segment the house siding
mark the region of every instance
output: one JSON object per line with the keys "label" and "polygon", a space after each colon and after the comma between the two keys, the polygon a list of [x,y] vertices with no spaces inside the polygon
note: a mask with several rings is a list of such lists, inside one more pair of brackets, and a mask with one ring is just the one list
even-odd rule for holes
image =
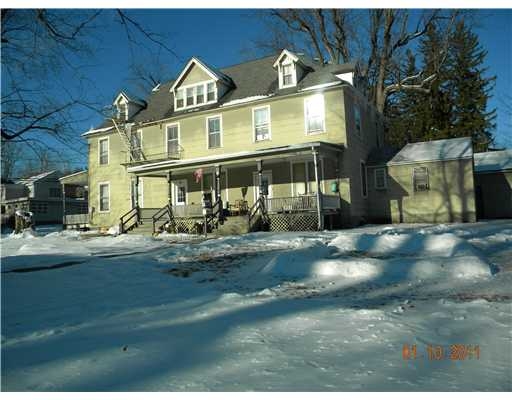
{"label": "house siding", "polygon": [[[376,189],[374,183],[374,169],[383,167],[368,167],[369,197],[368,217],[370,221],[375,222],[411,223],[422,222],[434,223],[455,222],[472,222],[476,220],[476,210],[473,177],[473,164],[472,159],[459,159],[461,160],[426,162],[421,162],[410,164],[387,166],[387,189],[383,190]],[[415,167],[428,167],[429,191],[414,192],[412,174]]]}

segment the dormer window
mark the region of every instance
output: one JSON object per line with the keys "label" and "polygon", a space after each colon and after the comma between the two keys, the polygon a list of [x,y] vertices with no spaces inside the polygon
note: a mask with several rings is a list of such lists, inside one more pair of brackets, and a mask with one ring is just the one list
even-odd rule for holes
{"label": "dormer window", "polygon": [[295,82],[294,81],[294,69],[292,64],[284,64],[286,65],[282,65],[282,69],[283,79],[282,77],[283,83],[283,87],[289,86],[293,86]]}
{"label": "dormer window", "polygon": [[174,95],[174,106],[175,110],[181,110],[209,104],[216,103],[219,97],[235,86],[233,81],[225,74],[208,66],[193,56],[175,81],[170,90]]}
{"label": "dormer window", "polygon": [[119,104],[118,107],[118,119],[123,120],[128,120],[128,106],[125,102],[124,104]]}
{"label": "dormer window", "polygon": [[281,53],[274,63],[273,66],[278,72],[279,89],[282,89],[296,86],[298,81],[304,76],[306,69],[297,55],[285,49]]}
{"label": "dormer window", "polygon": [[145,101],[137,99],[133,97],[128,97],[124,92],[120,92],[113,104],[115,108],[112,109],[115,113],[118,120],[123,121],[127,121],[135,115],[138,111],[146,106]]}
{"label": "dormer window", "polygon": [[202,83],[182,87],[176,90],[175,107],[178,110],[212,103],[216,102],[217,96],[217,90],[215,82],[200,82]]}

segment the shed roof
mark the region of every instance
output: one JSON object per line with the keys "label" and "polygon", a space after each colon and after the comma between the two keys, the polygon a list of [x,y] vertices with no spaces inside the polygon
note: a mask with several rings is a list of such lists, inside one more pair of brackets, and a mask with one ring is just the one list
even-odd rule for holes
{"label": "shed roof", "polygon": [[447,139],[424,142],[410,143],[403,147],[388,163],[390,165],[412,163],[426,161],[443,161],[467,158],[471,158],[473,154],[471,138],[456,138],[452,139]]}
{"label": "shed roof", "polygon": [[506,149],[506,150],[486,152],[484,153],[474,153],[474,160],[475,172],[490,172],[499,171],[512,170],[512,149]]}

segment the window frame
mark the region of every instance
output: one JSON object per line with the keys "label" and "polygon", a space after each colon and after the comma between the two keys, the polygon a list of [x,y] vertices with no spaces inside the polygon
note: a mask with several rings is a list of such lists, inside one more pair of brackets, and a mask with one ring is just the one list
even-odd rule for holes
{"label": "window frame", "polygon": [[180,122],[172,122],[174,123],[169,123],[165,125],[164,146],[165,150],[165,154],[169,157],[169,139],[168,132],[169,134],[168,128],[176,126],[177,127],[178,139],[177,138],[178,146],[178,152],[181,145],[181,143]]}
{"label": "window frame", "polygon": [[[283,62],[279,63],[279,88],[282,89],[291,87],[295,87],[297,84],[297,72],[296,63],[288,58],[285,58]],[[290,66],[291,68],[291,72],[292,82],[288,84],[285,84],[285,73],[284,68],[286,66]]]}
{"label": "window frame", "polygon": [[[362,198],[367,198],[368,196],[368,179],[367,168],[366,163],[362,160],[360,160],[360,172],[361,192]],[[364,174],[364,178],[363,180],[363,176]]]}
{"label": "window frame", "polygon": [[[109,165],[110,161],[110,140],[109,136],[106,136],[98,138],[98,165],[102,166]],[[107,143],[107,149],[106,153],[107,155],[106,159],[107,159],[106,163],[102,163],[101,160],[101,142],[103,142],[104,141],[108,142]]]}
{"label": "window frame", "polygon": [[[218,115],[213,115],[205,117],[206,133],[206,147],[208,150],[222,148],[223,146],[223,129],[222,114],[216,114]],[[210,147],[210,143],[209,139],[210,135],[209,128],[209,120],[213,119],[215,118],[219,118],[219,146],[214,147]]]}
{"label": "window frame", "polygon": [[361,109],[360,105],[356,104],[354,104],[354,126],[355,132],[358,137],[362,137],[362,116]]}
{"label": "window frame", "polygon": [[140,161],[143,157],[142,158],[143,152],[143,131],[142,129],[138,129],[134,131],[136,132],[131,132],[131,136],[135,136],[139,134],[140,134],[140,145],[138,148],[134,148],[133,145],[131,138],[130,136],[130,144],[132,147],[130,151],[132,152],[132,159],[135,159],[133,155],[134,154],[133,152],[138,150],[140,152],[139,155],[139,159],[135,161]]}
{"label": "window frame", "polygon": [[[323,93],[317,93],[304,99],[304,123],[305,135],[309,136],[310,135],[317,135],[322,134],[326,132],[326,128],[325,107],[325,99]],[[308,121],[308,102],[315,98],[319,98],[322,102],[322,111],[323,115],[322,122],[322,129],[309,132],[308,130],[309,126]]]}
{"label": "window frame", "polygon": [[[271,128],[271,109],[270,105],[263,105],[261,106],[253,107],[252,110],[252,125],[253,141],[254,143],[268,141],[272,139]],[[256,126],[256,121],[255,117],[256,111],[264,109],[268,110],[268,120],[267,124],[268,126],[268,130],[267,137],[263,139],[257,139]]]}
{"label": "window frame", "polygon": [[[179,206],[181,205],[185,205],[187,204],[188,196],[188,180],[186,179],[179,179],[172,182],[173,184],[174,189],[172,194],[173,196],[173,205]],[[185,201],[183,202],[178,202],[178,197],[179,189],[180,185],[185,187]],[[179,184],[184,183],[184,186]]]}
{"label": "window frame", "polygon": [[[105,181],[103,182],[99,182],[98,185],[98,212],[101,213],[110,213],[111,207],[111,198],[110,181]],[[101,187],[103,186],[107,186],[108,188],[108,209],[106,210],[102,210],[101,207]]]}
{"label": "window frame", "polygon": [[[387,177],[386,168],[380,167],[382,168],[375,168],[374,171],[374,186],[376,190],[386,190],[387,188]],[[378,186],[377,181],[378,183],[377,174],[379,172],[382,171],[383,173],[383,186]]]}
{"label": "window frame", "polygon": [[[430,191],[429,168],[425,166],[417,166],[412,168],[412,184],[414,193],[421,192],[426,192]],[[426,187],[427,188],[418,190],[416,180],[415,171],[420,169],[425,171],[426,179]]]}
{"label": "window frame", "polygon": [[[177,111],[184,110],[192,108],[206,105],[216,103],[218,98],[218,88],[215,80],[207,80],[181,86],[175,89],[174,94],[174,109]],[[203,102],[198,104],[197,100],[197,87],[203,86]],[[193,101],[191,105],[187,105],[187,89],[192,89],[193,93]],[[214,100],[208,100],[208,87],[209,83],[213,85]],[[177,103],[178,99],[177,95],[180,90],[183,94],[183,106],[179,108]]]}

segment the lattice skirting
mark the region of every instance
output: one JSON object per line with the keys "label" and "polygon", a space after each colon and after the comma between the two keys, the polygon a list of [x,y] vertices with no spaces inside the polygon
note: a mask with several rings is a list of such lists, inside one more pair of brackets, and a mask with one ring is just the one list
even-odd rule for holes
{"label": "lattice skirting", "polygon": [[270,223],[270,231],[316,231],[318,228],[318,217],[316,213],[290,213],[288,214],[273,214],[269,215]]}
{"label": "lattice skirting", "polygon": [[202,219],[194,218],[174,217],[174,223],[171,222],[171,230],[175,233],[189,233],[193,234],[202,233],[203,221]]}

